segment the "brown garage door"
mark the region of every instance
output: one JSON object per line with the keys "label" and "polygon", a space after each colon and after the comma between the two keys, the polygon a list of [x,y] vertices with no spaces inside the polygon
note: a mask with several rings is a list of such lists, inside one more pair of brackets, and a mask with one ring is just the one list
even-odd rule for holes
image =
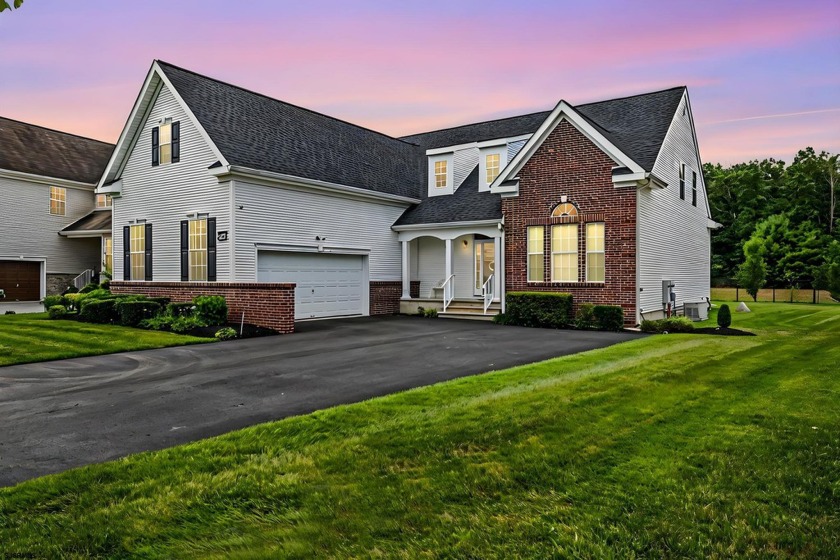
{"label": "brown garage door", "polygon": [[4,301],[40,301],[41,262],[0,261],[0,289],[4,290],[6,296]]}

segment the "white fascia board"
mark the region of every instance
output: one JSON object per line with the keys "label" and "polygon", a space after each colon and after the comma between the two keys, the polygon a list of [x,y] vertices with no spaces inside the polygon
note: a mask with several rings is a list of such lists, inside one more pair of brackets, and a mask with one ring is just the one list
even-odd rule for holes
{"label": "white fascia board", "polygon": [[392,226],[391,230],[398,231],[412,231],[423,230],[446,229],[470,228],[490,225],[494,226],[502,223],[502,219],[494,219],[490,220],[482,220],[455,222],[450,222],[427,224],[416,224],[398,225]]}
{"label": "white fascia board", "polygon": [[121,197],[122,185],[123,187],[122,180],[118,180],[108,185],[98,186],[95,191],[96,194],[106,194],[111,195],[112,198],[117,198]]}
{"label": "white fascia board", "polygon": [[95,183],[86,183],[65,179],[21,172],[10,170],[0,169],[0,178],[4,178],[59,187],[77,189],[89,191],[93,191],[95,187]]}
{"label": "white fascia board", "polygon": [[367,190],[362,188],[349,186],[273,172],[258,170],[237,166],[224,165],[208,169],[208,173],[220,180],[227,176],[247,180],[256,181],[265,186],[307,189],[353,197],[400,204],[420,204],[420,199]]}
{"label": "white fascia board", "polygon": [[98,237],[102,235],[112,234],[112,230],[104,229],[102,230],[91,230],[72,232],[66,232],[58,231],[59,235],[69,238],[79,238]]}
{"label": "white fascia board", "polygon": [[634,173],[644,172],[644,169],[612,143],[590,124],[569,104],[561,100],[555,108],[529,140],[491,185],[491,192],[496,192],[499,185],[517,175],[525,164],[562,120],[567,120],[581,132],[600,149],[609,156],[620,166],[628,167]]}
{"label": "white fascia board", "polygon": [[443,154],[470,148],[482,148],[496,146],[502,146],[512,142],[529,139],[532,135],[530,134],[518,135],[520,136],[494,139],[477,142],[471,142],[457,145],[435,148],[426,150],[426,155],[430,156]]}
{"label": "white fascia board", "polygon": [[717,223],[716,221],[707,218],[707,228],[710,229],[718,229],[723,227],[723,224]]}
{"label": "white fascia board", "polygon": [[291,252],[306,253],[325,253],[355,255],[369,255],[373,249],[366,247],[342,246],[323,244],[291,244],[269,243],[255,243],[255,248],[259,251]]}
{"label": "white fascia board", "polygon": [[490,191],[494,194],[509,195],[518,195],[519,189],[519,182],[518,178],[514,178],[515,184],[503,185],[499,185],[495,186],[494,187],[495,183],[490,185]]}
{"label": "white fascia board", "polygon": [[4,255],[0,254],[0,260],[5,261],[11,260],[18,261],[47,261],[47,256],[19,255]]}

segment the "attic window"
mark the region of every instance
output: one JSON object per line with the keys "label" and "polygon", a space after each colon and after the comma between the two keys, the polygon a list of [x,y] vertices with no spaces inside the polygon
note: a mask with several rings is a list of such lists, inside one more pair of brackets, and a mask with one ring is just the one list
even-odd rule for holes
{"label": "attic window", "polygon": [[487,154],[485,158],[486,170],[486,182],[489,184],[493,182],[498,176],[500,172],[500,154],[496,153],[497,154]]}
{"label": "attic window", "polygon": [[550,217],[578,217],[578,210],[573,204],[569,203],[560,203],[552,212]]}
{"label": "attic window", "polygon": [[180,161],[180,121],[172,122],[168,118],[160,125],[152,129],[152,166],[176,163]]}
{"label": "attic window", "polygon": [[447,185],[447,160],[442,160],[434,162],[435,188],[445,188]]}

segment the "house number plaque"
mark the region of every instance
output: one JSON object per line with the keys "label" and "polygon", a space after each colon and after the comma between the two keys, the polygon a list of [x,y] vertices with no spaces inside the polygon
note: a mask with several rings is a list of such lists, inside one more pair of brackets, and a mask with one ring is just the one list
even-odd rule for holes
{"label": "house number plaque", "polygon": [[229,236],[228,235],[228,231],[221,231],[217,232],[217,241],[221,242],[228,241]]}

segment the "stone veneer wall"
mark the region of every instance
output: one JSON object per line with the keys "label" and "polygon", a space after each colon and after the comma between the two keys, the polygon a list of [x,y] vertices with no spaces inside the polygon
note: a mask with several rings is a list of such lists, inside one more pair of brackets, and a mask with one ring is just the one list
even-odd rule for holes
{"label": "stone veneer wall", "polygon": [[155,297],[168,297],[173,302],[190,302],[195,296],[208,295],[220,295],[225,297],[228,305],[228,321],[239,322],[245,310],[245,322],[277,331],[281,333],[294,333],[294,283],[235,283],[213,282],[139,282],[111,281],[111,289],[112,293],[131,294],[139,294]]}
{"label": "stone veneer wall", "polygon": [[[505,255],[506,291],[547,291],[572,293],[575,305],[586,302],[623,306],[626,326],[636,323],[636,190],[631,187],[615,188],[612,182],[612,168],[617,164],[565,119],[557,126],[520,172],[519,196],[501,199],[505,223]],[[569,222],[569,218],[550,218],[551,213],[564,196],[579,209],[578,265],[579,283],[551,282],[551,224]],[[585,282],[586,249],[585,244],[585,222],[605,222],[605,283]],[[545,225],[544,254],[545,282],[527,282],[527,226]]]}

